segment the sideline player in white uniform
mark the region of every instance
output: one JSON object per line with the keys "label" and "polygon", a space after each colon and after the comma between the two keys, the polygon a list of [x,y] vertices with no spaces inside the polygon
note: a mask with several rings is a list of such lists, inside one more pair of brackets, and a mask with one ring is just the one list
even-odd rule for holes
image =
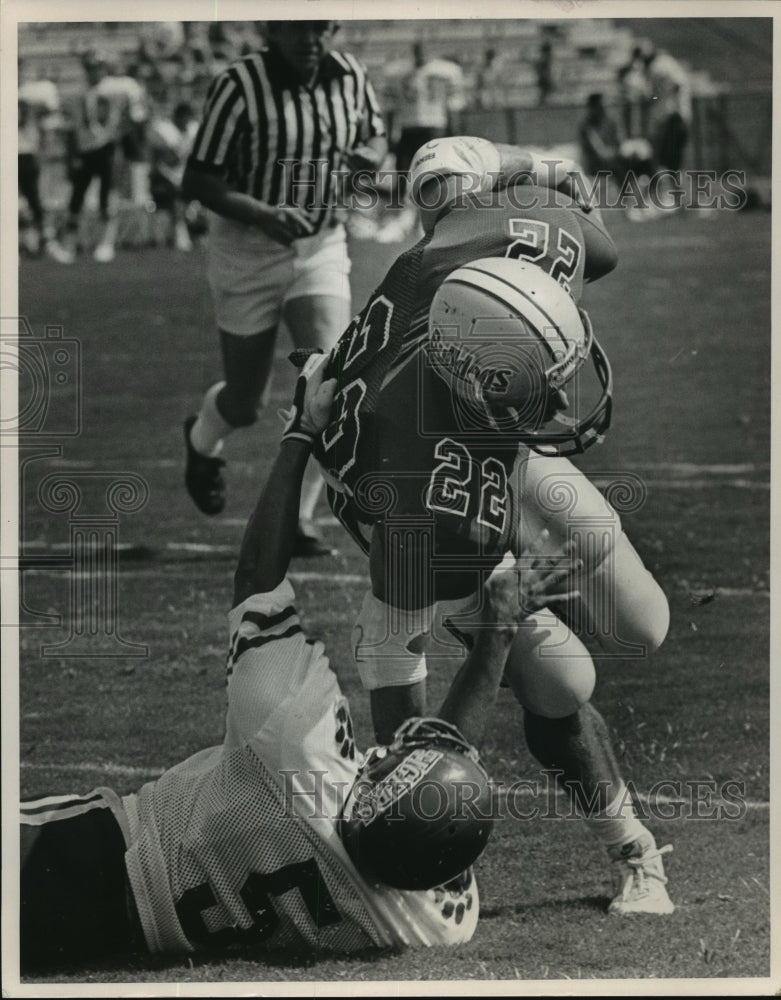
{"label": "sideline player in white uniform", "polygon": [[[228,701],[225,742],[194,755],[122,799],[109,788],[96,788],[86,796],[52,796],[22,805],[21,946],[23,970],[79,963],[116,954],[127,959],[135,951],[183,953],[238,944],[345,952],[373,947],[455,945],[471,938],[478,918],[478,892],[470,867],[485,845],[492,823],[489,782],[470,743],[490,717],[504,662],[519,621],[563,589],[572,570],[571,547],[539,566],[534,545],[524,561],[491,576],[473,651],[457,675],[438,718],[411,720],[400,727],[393,745],[370,750],[363,765],[355,748],[348,705],[320,642],[306,638],[296,613],[293,589],[285,576],[295,541],[299,492],[313,437],[325,426],[336,384],[323,381],[324,356],[310,359],[300,377],[278,456],[245,533],[234,581],[233,607],[229,614]],[[435,787],[438,809],[424,798]]]}

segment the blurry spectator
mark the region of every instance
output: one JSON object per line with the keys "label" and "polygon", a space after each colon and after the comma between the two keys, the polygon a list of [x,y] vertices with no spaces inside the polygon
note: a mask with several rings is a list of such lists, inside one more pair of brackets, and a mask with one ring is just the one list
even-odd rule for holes
{"label": "blurry spectator", "polygon": [[41,138],[40,120],[41,112],[31,101],[19,99],[18,104],[18,184],[19,192],[25,199],[32,224],[29,230],[20,223],[20,234],[24,248],[32,255],[36,256],[42,252],[60,262],[68,262],[68,254],[54,238],[54,234],[45,224],[45,215],[39,189],[40,167],[39,157]]}
{"label": "blurry spectator", "polygon": [[[602,93],[592,93],[587,99],[586,114],[579,128],[579,138],[581,161],[588,174],[594,175],[601,171],[608,171],[611,179],[620,189],[630,172],[635,176],[639,191],[647,191],[653,166],[651,147],[645,138],[623,139],[618,125],[610,116],[604,106]],[[649,217],[648,204],[640,205],[630,205],[627,210],[628,217],[635,221]]]}
{"label": "blurry spectator", "polygon": [[628,139],[646,138],[648,131],[648,113],[650,98],[650,88],[645,49],[641,46],[636,46],[633,50],[629,61],[618,70],[618,82],[622,105],[622,122],[625,135]]}
{"label": "blurry spectator", "polygon": [[475,92],[478,105],[483,108],[489,108],[501,105],[503,101],[503,80],[502,76],[503,64],[502,60],[498,58],[495,48],[489,47],[484,51],[483,62],[477,71],[475,83]]}
{"label": "blurry spectator", "polygon": [[[465,79],[461,67],[452,60],[438,58],[426,61],[422,44],[416,42],[413,46],[413,67],[401,80],[396,103],[395,123],[400,132],[396,146],[396,167],[399,190],[403,197],[406,192],[406,176],[415,153],[426,142],[449,134],[452,114],[465,106]],[[417,215],[414,206],[409,205],[379,233],[377,238],[379,242],[394,242],[406,238],[417,223]]]}
{"label": "blurry spectator", "polygon": [[404,172],[408,170],[414,154],[425,142],[448,134],[452,111],[459,110],[464,106],[464,75],[459,65],[451,60],[437,59],[426,61],[422,45],[416,42],[413,48],[413,67],[401,82],[400,101],[397,110],[397,123],[400,133],[396,151],[398,171]]}
{"label": "blurry spectator", "polygon": [[129,167],[131,200],[136,205],[145,205],[148,199],[148,166],[145,149],[148,114],[148,98],[145,86],[137,79],[138,67],[132,64],[122,73],[110,72],[101,79],[96,88],[97,95],[109,99],[121,119],[119,140],[124,157]]}
{"label": "blurry spectator", "polygon": [[535,67],[537,76],[538,96],[538,105],[544,105],[554,88],[553,73],[553,47],[550,39],[544,39],[541,44]]}
{"label": "blurry spectator", "polygon": [[46,116],[56,114],[61,108],[58,86],[44,71],[34,69],[26,60],[19,59],[18,64],[18,99],[25,102],[36,116],[40,124]]}
{"label": "blurry spectator", "polygon": [[153,63],[172,58],[179,53],[185,43],[186,37],[183,22],[171,21],[167,22],[148,22],[141,25],[140,48],[144,58]]}
{"label": "blurry spectator", "polygon": [[40,192],[40,168],[44,131],[49,123],[54,123],[60,112],[60,100],[57,85],[44,74],[36,71],[27,61],[19,59],[18,64],[18,189],[26,204],[30,227],[22,224],[24,220],[20,216],[20,236],[24,250],[35,256],[42,252],[56,260],[67,259],[67,254],[54,238],[53,231],[45,224],[45,213]]}
{"label": "blurry spectator", "polygon": [[114,260],[117,223],[111,204],[115,147],[122,130],[123,118],[120,104],[100,93],[100,83],[108,75],[109,67],[106,57],[90,51],[82,58],[88,88],[75,102],[71,115],[71,125],[67,138],[68,175],[72,185],[66,228],[65,248],[70,262],[74,259],[81,211],[87,191],[94,178],[98,178],[100,186],[99,199],[100,215],[103,225],[102,235],[94,251],[94,258],[101,263]]}
{"label": "blurry spectator", "polygon": [[587,173],[593,175],[601,171],[607,171],[617,175],[621,170],[620,135],[617,124],[608,114],[604,106],[602,93],[593,93],[588,96],[585,116],[579,128],[579,139],[582,163]]}
{"label": "blurry spectator", "polygon": [[149,132],[150,166],[150,190],[157,210],[169,215],[175,248],[181,251],[191,251],[192,245],[186,221],[185,204],[181,192],[181,184],[185,167],[198,127],[198,122],[190,105],[184,102],[176,106],[172,119],[162,116],[156,118],[152,121]]}
{"label": "blurry spectator", "polygon": [[678,171],[682,166],[684,150],[688,139],[691,116],[691,87],[688,74],[682,65],[664,50],[651,51],[645,57],[652,102],[649,117],[648,136],[652,144],[656,166]]}

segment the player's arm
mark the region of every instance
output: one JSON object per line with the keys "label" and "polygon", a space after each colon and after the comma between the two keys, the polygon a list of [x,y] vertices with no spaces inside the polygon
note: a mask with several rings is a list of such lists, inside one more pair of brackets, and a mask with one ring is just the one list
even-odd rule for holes
{"label": "player's arm", "polygon": [[414,156],[410,170],[410,187],[412,199],[417,207],[424,230],[430,231],[438,219],[458,200],[472,194],[478,194],[523,181],[556,190],[573,197],[582,189],[575,178],[583,175],[579,167],[573,160],[541,155],[517,146],[494,143],[481,138],[460,136],[435,140],[422,146]]}
{"label": "player's arm", "polygon": [[302,477],[310,455],[313,438],[326,427],[337,380],[322,380],[327,355],[312,355],[304,366],[298,378],[291,410],[286,415],[287,421],[279,451],[244,534],[234,581],[233,607],[235,607],[254,594],[271,592],[283,581],[289,565],[296,536]]}
{"label": "player's arm", "polygon": [[574,543],[570,542],[554,555],[546,554],[550,539],[548,531],[543,530],[533,544],[517,560],[509,556],[492,573],[484,585],[482,607],[478,621],[463,637],[471,649],[453,681],[438,716],[456,725],[466,739],[473,743],[479,742],[492,716],[496,697],[510,648],[520,623],[531,614],[557,599],[567,599],[575,595],[568,586],[574,574],[582,568],[582,561],[573,559]]}

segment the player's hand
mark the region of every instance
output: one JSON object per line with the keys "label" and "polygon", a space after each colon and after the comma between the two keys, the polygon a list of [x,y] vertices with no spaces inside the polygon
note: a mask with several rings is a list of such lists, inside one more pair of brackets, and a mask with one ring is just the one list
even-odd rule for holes
{"label": "player's hand", "polygon": [[314,227],[303,210],[295,206],[274,206],[259,202],[255,224],[272,239],[284,245],[290,245],[294,240],[311,235]]}
{"label": "player's hand", "polygon": [[309,443],[327,426],[337,383],[335,378],[324,380],[325,369],[329,356],[324,353],[313,353],[306,361],[301,370],[296,383],[292,405],[289,411],[279,410],[280,415],[287,422],[281,440],[295,439]]}
{"label": "player's hand", "polygon": [[575,575],[582,569],[583,561],[574,559],[575,542],[571,541],[554,553],[546,552],[550,539],[550,532],[545,528],[530,546],[517,558],[508,555],[493,571],[485,584],[486,608],[483,621],[514,633],[518,624],[535,612],[554,601],[574,598],[579,592],[572,587]]}

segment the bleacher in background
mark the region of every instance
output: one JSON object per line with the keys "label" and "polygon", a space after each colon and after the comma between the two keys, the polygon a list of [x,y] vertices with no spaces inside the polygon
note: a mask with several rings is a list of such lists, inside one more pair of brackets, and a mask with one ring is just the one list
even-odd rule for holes
{"label": "bleacher in background", "polygon": [[[459,61],[467,82],[467,106],[454,116],[454,130],[537,147],[560,146],[574,141],[588,93],[602,92],[607,108],[618,108],[618,68],[626,64],[634,47],[647,39],[668,48],[689,72],[693,95],[693,122],[685,166],[709,169],[740,168],[755,176],[769,176],[771,156],[772,90],[771,28],[759,19],[480,19],[465,20],[344,20],[337,43],[364,59],[389,119],[393,118],[394,81],[412,65],[412,44],[421,42],[426,58],[444,57]],[[129,67],[146,83],[152,107],[169,111],[181,99],[199,108],[210,80],[227,62],[261,43],[261,22],[159,22],[48,22],[20,24],[18,50],[28,76],[55,81],[64,104],[83,87],[82,53],[89,48],[101,49],[124,71]],[[60,188],[64,175],[61,143],[53,129],[43,148],[52,188]],[[541,108],[537,65],[544,42],[551,46],[551,88]],[[490,78],[484,71],[492,52]]]}
{"label": "bleacher in background", "polygon": [[[537,97],[535,65],[543,39],[551,41],[553,86],[549,103],[580,104],[592,90],[602,90],[608,101],[616,92],[616,72],[627,61],[640,36],[629,27],[609,19],[545,20],[513,19],[469,20],[384,20],[343,22],[339,42],[363,58],[380,90],[388,70],[409,61],[413,43],[421,42],[427,57],[447,57],[459,61],[468,79],[476,80],[487,49],[495,50],[502,74],[495,86],[494,105],[509,107],[535,106]],[[79,53],[95,46],[125,64],[138,62],[140,24],[133,22],[48,22],[20,24],[19,51],[34,71],[47,74],[58,83],[65,98],[77,90],[83,80]],[[717,89],[702,65],[692,69],[696,92]]]}

